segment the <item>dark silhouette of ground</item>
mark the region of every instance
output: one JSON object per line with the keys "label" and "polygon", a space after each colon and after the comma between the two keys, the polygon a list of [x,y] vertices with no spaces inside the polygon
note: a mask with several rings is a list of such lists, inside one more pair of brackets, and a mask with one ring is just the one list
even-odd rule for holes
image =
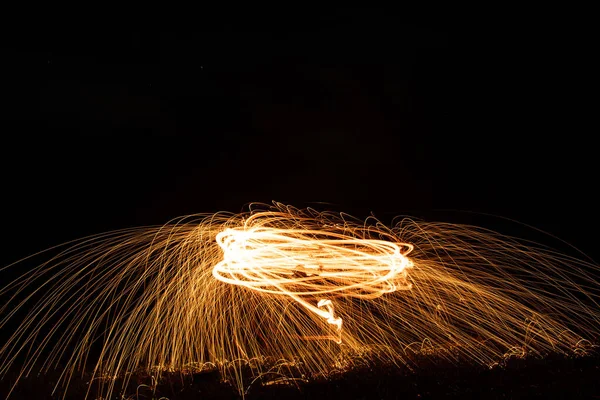
{"label": "dark silhouette of ground", "polygon": [[[490,399],[561,398],[600,398],[600,354],[595,350],[584,356],[565,356],[551,355],[541,358],[511,358],[493,368],[447,362],[428,357],[414,361],[415,367],[407,368],[384,366],[366,366],[323,379],[289,382],[264,379],[251,385],[245,395],[245,399],[380,399],[475,398]],[[218,371],[184,375],[175,374],[164,377],[157,384],[150,376],[134,375],[126,392],[113,394],[113,398],[138,400],[147,399],[185,400],[190,399],[240,399],[239,395],[231,383],[222,382]],[[13,392],[10,399],[60,399],[64,392],[51,394],[57,376],[49,375],[25,378]],[[89,387],[85,379],[75,379],[66,394],[66,399],[83,399]],[[5,397],[11,382],[9,377],[1,381],[0,396]],[[100,398],[92,385],[89,399]]]}

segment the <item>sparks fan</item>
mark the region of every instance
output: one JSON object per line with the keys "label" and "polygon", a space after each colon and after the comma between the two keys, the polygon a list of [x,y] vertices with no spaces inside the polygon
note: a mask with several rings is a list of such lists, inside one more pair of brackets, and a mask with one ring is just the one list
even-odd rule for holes
{"label": "sparks fan", "polygon": [[[270,360],[287,360],[304,377],[322,376],[346,364],[342,361],[374,354],[402,368],[408,353],[420,349],[441,357],[457,358],[490,366],[510,354],[570,353],[584,340],[597,338],[599,327],[597,266],[528,242],[477,227],[404,219],[390,228],[373,218],[361,221],[345,215],[275,204],[258,206],[243,214],[216,213],[188,216],[159,227],[145,227],[111,232],[78,240],[53,250],[53,256],[0,289],[3,300],[0,325],[10,338],[0,347],[0,374],[20,365],[20,376],[64,366],[59,385],[67,385],[75,374],[90,365],[94,377],[126,377],[133,371],[185,371],[191,365],[217,369],[242,392],[247,384],[239,366],[254,359],[252,373],[261,375]],[[101,389],[105,397],[116,392],[115,380],[108,379]],[[16,270],[22,262],[4,268],[3,273]]]}

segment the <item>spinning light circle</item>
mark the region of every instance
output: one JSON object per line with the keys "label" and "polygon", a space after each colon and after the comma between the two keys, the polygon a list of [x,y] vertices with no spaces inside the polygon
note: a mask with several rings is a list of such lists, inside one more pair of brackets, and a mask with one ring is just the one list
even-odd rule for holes
{"label": "spinning light circle", "polygon": [[[383,240],[361,239],[339,233],[320,230],[282,229],[261,227],[246,229],[227,229],[217,234],[216,240],[223,251],[223,259],[213,268],[213,276],[223,282],[241,286],[264,293],[289,296],[310,311],[324,318],[340,332],[342,327],[342,319],[335,317],[333,302],[323,296],[348,296],[367,299],[372,299],[400,289],[407,290],[412,287],[406,280],[407,273],[406,269],[412,267],[412,263],[406,256],[413,248],[411,244],[387,242]],[[306,297],[318,298],[316,305],[309,302]],[[341,337],[332,338],[341,344]]]}

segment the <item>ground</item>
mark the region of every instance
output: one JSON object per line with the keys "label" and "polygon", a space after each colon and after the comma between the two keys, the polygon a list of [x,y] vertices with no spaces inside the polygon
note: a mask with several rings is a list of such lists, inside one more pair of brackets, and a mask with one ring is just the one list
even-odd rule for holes
{"label": "ground", "polygon": [[[298,381],[294,384],[264,380],[262,385],[258,380],[246,391],[245,399],[257,399],[380,399],[473,398],[497,399],[544,398],[600,398],[600,388],[595,384],[600,376],[600,354],[594,351],[585,356],[554,356],[519,358],[512,358],[493,368],[447,362],[428,357],[418,361],[412,369],[386,366],[365,366],[324,379],[307,382]],[[217,371],[182,377],[178,374],[162,379],[157,385],[151,377],[139,375],[134,378],[124,397],[114,396],[112,398],[137,400],[146,399],[167,399],[171,400],[196,399],[239,399],[237,392],[230,383],[222,382]],[[10,399],[57,399],[59,395],[51,396],[54,377],[48,376],[28,378],[11,395]],[[76,380],[67,393],[67,399],[82,399],[88,387],[84,380]],[[10,379],[4,379],[2,385],[0,395],[5,396]],[[93,400],[99,397],[90,396]]]}

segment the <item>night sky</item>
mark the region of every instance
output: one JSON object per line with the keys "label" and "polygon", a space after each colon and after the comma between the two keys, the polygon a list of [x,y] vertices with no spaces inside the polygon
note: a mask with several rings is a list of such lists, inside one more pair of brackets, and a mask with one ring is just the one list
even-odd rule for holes
{"label": "night sky", "polygon": [[457,222],[488,223],[506,233],[521,234],[520,228],[498,220],[490,221],[471,213],[488,213],[522,221],[564,238],[596,258],[599,253],[593,234],[600,219],[596,205],[597,153],[591,121],[592,105],[588,99],[591,54],[580,39],[587,34],[558,24],[540,22],[469,25],[407,23],[406,19],[388,10],[347,9],[328,12],[308,20],[302,15],[286,18],[206,18],[194,32],[53,31],[26,33],[15,31],[2,38],[2,139],[0,165],[4,264],[50,246],[93,233],[141,225],[160,224],[180,215],[223,210],[240,211],[249,203],[279,201],[301,207],[312,206],[366,216],[371,212],[385,220],[399,213]]}

